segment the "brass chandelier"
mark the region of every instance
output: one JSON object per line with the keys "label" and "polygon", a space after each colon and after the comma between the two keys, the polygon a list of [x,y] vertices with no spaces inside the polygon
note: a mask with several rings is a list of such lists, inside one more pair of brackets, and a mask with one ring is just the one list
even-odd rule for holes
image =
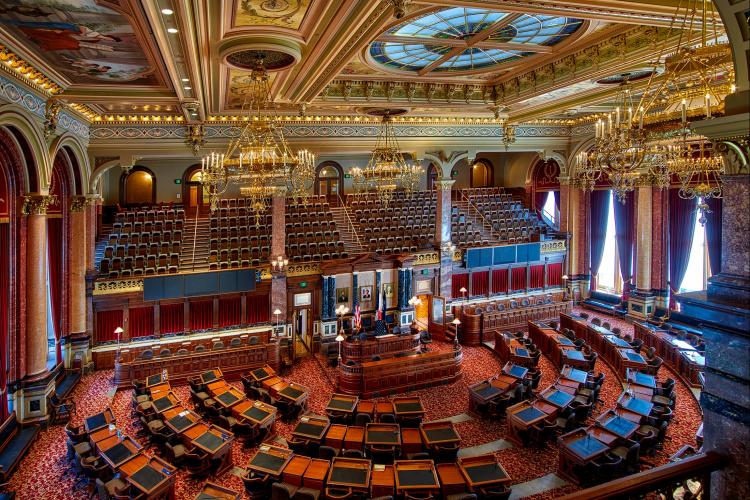
{"label": "brass chandelier", "polygon": [[407,163],[399,147],[392,120],[393,112],[388,109],[376,112],[382,114],[381,125],[371,157],[366,167],[356,167],[351,170],[354,188],[359,192],[374,191],[383,205],[388,206],[397,190],[402,190],[408,193],[413,193],[418,187],[423,170],[420,166]]}
{"label": "brass chandelier", "polygon": [[259,223],[260,215],[267,210],[269,198],[278,190],[286,190],[287,195],[295,199],[309,197],[315,178],[315,156],[307,150],[292,152],[284,136],[283,127],[275,111],[270,89],[268,74],[262,57],[258,57],[250,76],[251,85],[246,94],[243,106],[243,127],[234,127],[231,133],[237,139],[230,140],[225,153],[211,153],[202,159],[202,182],[209,190],[211,212],[218,208],[219,201],[231,185],[238,185],[240,194],[250,200],[250,207],[256,216],[256,223]]}

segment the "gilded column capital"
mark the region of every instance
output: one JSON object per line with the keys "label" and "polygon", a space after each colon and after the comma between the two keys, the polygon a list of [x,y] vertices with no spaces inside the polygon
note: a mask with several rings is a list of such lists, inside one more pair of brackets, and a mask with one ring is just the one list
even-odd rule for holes
{"label": "gilded column capital", "polygon": [[57,199],[57,195],[27,195],[23,197],[24,201],[22,211],[23,215],[46,215],[48,207],[52,204],[56,203]]}
{"label": "gilded column capital", "polygon": [[561,186],[565,185],[568,186],[572,184],[573,184],[574,179],[572,177],[568,176],[559,176],[558,179]]}
{"label": "gilded column capital", "polygon": [[447,180],[437,180],[435,181],[435,185],[440,189],[451,189],[456,180],[450,179]]}
{"label": "gilded column capital", "polygon": [[86,208],[94,203],[94,200],[85,196],[71,196],[70,199],[70,203],[69,208],[71,212],[79,213],[84,212]]}

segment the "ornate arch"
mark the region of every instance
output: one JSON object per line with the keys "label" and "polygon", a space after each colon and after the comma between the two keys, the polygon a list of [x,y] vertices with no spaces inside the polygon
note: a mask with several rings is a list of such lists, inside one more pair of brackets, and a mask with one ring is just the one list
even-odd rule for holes
{"label": "ornate arch", "polygon": [[27,111],[15,104],[0,105],[0,127],[6,126],[15,138],[25,161],[24,167],[29,175],[24,176],[29,182],[25,187],[25,192],[41,192],[47,190],[51,181],[52,163],[40,125],[29,117]]}
{"label": "ornate arch", "polygon": [[343,197],[344,191],[344,171],[340,164],[334,161],[328,160],[319,164],[316,168],[315,177],[314,192],[317,196],[319,193],[320,186],[319,188],[320,173],[324,168],[330,167],[334,168],[338,173],[338,191],[339,195]]}
{"label": "ornate arch", "polygon": [[[475,158],[470,164],[470,187],[486,187],[494,185],[494,166],[491,161],[485,158]],[[488,179],[486,186],[474,186],[474,176],[473,169],[478,166],[482,166],[485,170],[487,179]]]}
{"label": "ornate arch", "polygon": [[67,132],[55,138],[50,145],[50,158],[55,159],[59,151],[65,151],[69,159],[70,167],[74,184],[74,189],[71,194],[80,195],[84,195],[89,181],[90,166],[86,145],[82,143],[78,137],[68,132]]}
{"label": "ornate arch", "polygon": [[134,173],[139,172],[146,172],[151,176],[152,182],[152,187],[151,204],[156,203],[157,197],[157,180],[156,176],[152,170],[142,165],[137,165],[126,172],[123,172],[120,178],[119,189],[119,197],[120,205],[125,206],[127,197],[127,178]]}

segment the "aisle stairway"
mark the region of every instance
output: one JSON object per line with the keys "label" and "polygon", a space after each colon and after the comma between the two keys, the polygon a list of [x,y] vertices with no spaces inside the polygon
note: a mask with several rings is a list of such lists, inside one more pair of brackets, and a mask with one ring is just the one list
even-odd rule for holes
{"label": "aisle stairway", "polygon": [[186,218],[181,244],[180,263],[180,272],[205,271],[209,269],[210,237],[210,219],[208,214],[200,214],[197,219],[197,228],[196,225],[196,217]]}
{"label": "aisle stairway", "polygon": [[336,207],[330,206],[330,212],[332,213],[336,228],[339,232],[341,241],[344,243],[345,249],[350,256],[356,254],[366,253],[368,250],[363,246],[354,226],[350,222],[351,213],[347,218],[347,208],[342,203],[342,206]]}
{"label": "aisle stairway", "polygon": [[478,228],[480,231],[482,240],[486,240],[493,244],[498,242],[498,239],[492,230],[490,223],[465,199],[452,200],[453,207],[458,209],[459,215],[464,215],[467,222],[471,222],[473,228]]}
{"label": "aisle stairway", "polygon": [[109,235],[111,234],[113,226],[112,224],[103,224],[99,230],[100,237],[95,246],[95,267],[98,271],[101,260],[104,258],[104,254],[108,241]]}

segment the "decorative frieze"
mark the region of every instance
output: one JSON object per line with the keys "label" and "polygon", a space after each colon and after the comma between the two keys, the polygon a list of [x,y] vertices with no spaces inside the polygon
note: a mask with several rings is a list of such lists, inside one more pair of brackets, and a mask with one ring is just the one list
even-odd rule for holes
{"label": "decorative frieze", "polygon": [[429,251],[427,252],[422,252],[413,254],[414,262],[414,266],[440,264],[440,253],[436,251]]}
{"label": "decorative frieze", "polygon": [[547,241],[542,241],[540,247],[540,251],[542,254],[553,253],[564,253],[566,250],[566,244],[565,240],[551,240]]}
{"label": "decorative frieze", "polygon": [[293,264],[288,265],[286,273],[287,277],[292,277],[313,275],[320,274],[320,268],[319,263],[315,262],[309,262],[311,263]]}
{"label": "decorative frieze", "polygon": [[135,293],[143,291],[144,278],[135,278],[131,279],[103,280],[98,280],[94,282],[93,296],[127,293]]}

